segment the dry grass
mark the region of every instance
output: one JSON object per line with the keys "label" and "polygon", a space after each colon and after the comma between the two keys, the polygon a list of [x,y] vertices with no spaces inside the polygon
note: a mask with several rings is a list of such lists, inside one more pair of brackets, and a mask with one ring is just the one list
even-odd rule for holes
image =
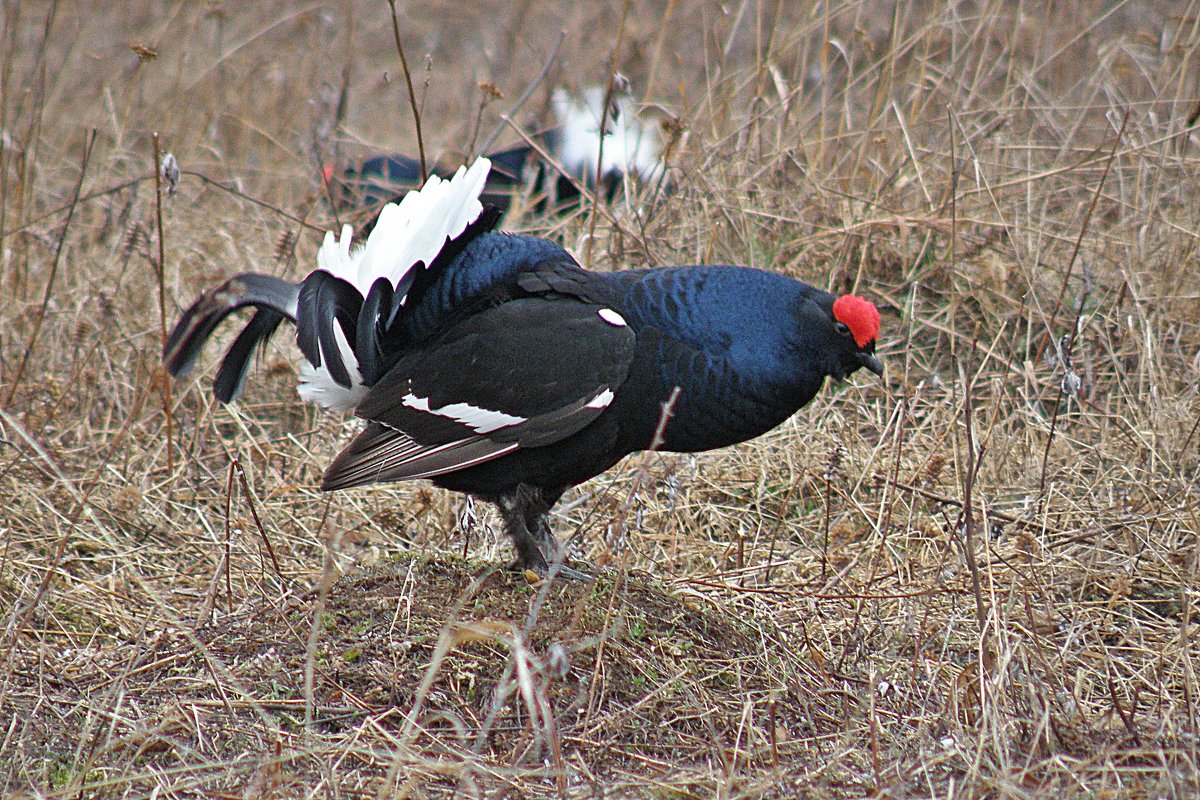
{"label": "dry grass", "polygon": [[[1200,789],[1197,659],[1200,318],[1195,287],[1200,144],[1192,130],[1200,24],[1197,2],[1004,2],[672,3],[631,2],[617,61],[638,87],[677,113],[687,135],[672,156],[675,192],[637,214],[601,215],[589,246],[589,220],[519,217],[509,224],[558,238],[598,268],[701,262],[753,263],[884,301],[886,379],[832,387],[780,430],[740,448],[699,456],[640,456],[567,496],[556,526],[605,571],[596,586],[539,591],[490,568],[507,556],[487,513],[417,484],[320,496],[314,479],[355,425],[302,407],[293,391],[293,352],[281,336],[236,409],[216,406],[201,379],[167,387],[159,366],[161,285],[169,322],[201,286],[246,268],[297,276],[311,265],[319,230],[334,224],[315,177],[320,159],[415,145],[385,3],[312,6],[119,3],[102,15],[79,3],[0,5],[0,533],[0,791],[13,796],[761,797],[1193,797]],[[485,80],[506,95],[482,108],[480,139],[537,74],[562,28],[566,33],[550,80],[602,81],[621,20],[621,3],[584,11],[532,2],[475,10],[439,0],[412,4],[403,23],[431,154],[452,160],[473,138]],[[163,208],[164,271],[160,285],[150,133],[157,130],[186,172]],[[352,100],[340,126],[333,124],[346,64]],[[515,117],[532,122],[544,109],[544,86]]]}

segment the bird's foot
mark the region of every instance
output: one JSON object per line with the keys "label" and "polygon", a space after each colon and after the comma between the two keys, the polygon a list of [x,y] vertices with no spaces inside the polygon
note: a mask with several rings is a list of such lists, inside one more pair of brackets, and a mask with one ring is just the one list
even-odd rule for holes
{"label": "bird's foot", "polygon": [[546,514],[549,507],[557,497],[558,493],[548,500],[542,491],[533,487],[521,486],[510,495],[503,496],[497,501],[502,513],[517,556],[509,567],[530,577],[531,583],[560,578],[581,582],[593,582],[594,577],[569,566],[562,546],[552,532]]}
{"label": "bird's foot", "polygon": [[548,563],[543,556],[537,558],[518,558],[509,564],[508,568],[524,575],[530,583],[539,583],[545,580],[561,579],[584,583],[593,583],[596,577],[558,561]]}
{"label": "bird's foot", "polygon": [[557,577],[581,583],[592,583],[596,580],[595,576],[572,567],[565,564],[556,564],[551,567],[549,578]]}

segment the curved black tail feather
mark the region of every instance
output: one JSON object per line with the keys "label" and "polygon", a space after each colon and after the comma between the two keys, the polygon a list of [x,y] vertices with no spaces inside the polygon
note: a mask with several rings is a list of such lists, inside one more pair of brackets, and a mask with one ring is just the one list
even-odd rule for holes
{"label": "curved black tail feather", "polygon": [[340,325],[348,345],[353,345],[358,325],[358,319],[364,298],[352,283],[323,270],[317,270],[307,275],[300,287],[297,310],[297,343],[305,358],[315,367],[324,367],[336,383],[346,388],[351,387],[353,382],[336,338],[335,325]]}
{"label": "curved black tail feather", "polygon": [[231,402],[240,392],[250,358],[257,347],[265,343],[283,320],[295,321],[300,286],[272,276],[256,273],[243,273],[204,293],[185,312],[169,336],[164,347],[164,361],[172,377],[184,375],[192,369],[205,344],[222,321],[233,312],[249,306],[258,310],[228,350],[214,383],[214,393],[221,402]]}

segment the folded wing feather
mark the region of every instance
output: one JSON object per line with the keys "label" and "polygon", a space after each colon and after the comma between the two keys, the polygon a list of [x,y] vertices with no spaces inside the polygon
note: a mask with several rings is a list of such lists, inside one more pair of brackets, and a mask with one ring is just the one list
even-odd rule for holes
{"label": "folded wing feather", "polygon": [[439,340],[398,361],[363,398],[355,412],[372,423],[341,453],[325,473],[323,488],[343,488],[375,482],[435,476],[485,462],[521,448],[545,446],[575,434],[602,414],[627,376],[636,338],[627,326],[616,326],[600,315],[604,307],[563,296],[520,298],[475,314],[446,331]]}

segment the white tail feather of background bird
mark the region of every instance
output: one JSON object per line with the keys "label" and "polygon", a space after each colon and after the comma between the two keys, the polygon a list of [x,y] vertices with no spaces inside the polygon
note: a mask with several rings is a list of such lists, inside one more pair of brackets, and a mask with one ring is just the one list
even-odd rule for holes
{"label": "white tail feather of background bird", "polygon": [[[365,297],[375,280],[384,276],[395,287],[416,264],[430,265],[448,241],[461,234],[482,212],[481,196],[491,165],[487,158],[479,158],[469,167],[460,167],[449,181],[432,175],[421,189],[408,192],[399,204],[389,203],[383,209],[364,246],[352,248],[352,228],[344,225],[340,239],[328,231],[317,256],[318,268],[349,282]],[[335,337],[351,379],[350,388],[339,384],[324,365],[317,367],[306,361],[301,364],[298,391],[303,400],[341,411],[349,411],[356,407],[367,391],[349,340],[354,331],[343,331],[340,323],[335,325]]]}
{"label": "white tail feather of background bird", "polygon": [[[624,92],[613,92],[611,113],[604,115],[605,88],[591,87],[584,91],[582,100],[578,100],[561,87],[553,92],[552,101],[561,129],[562,140],[557,154],[566,172],[591,180],[595,178],[598,157],[602,159],[600,172],[603,177],[611,173],[636,175],[646,182],[656,180],[663,168],[661,157],[663,146],[660,132],[656,124],[643,124],[632,98]],[[602,153],[600,146],[600,125],[603,116],[606,130]]]}

